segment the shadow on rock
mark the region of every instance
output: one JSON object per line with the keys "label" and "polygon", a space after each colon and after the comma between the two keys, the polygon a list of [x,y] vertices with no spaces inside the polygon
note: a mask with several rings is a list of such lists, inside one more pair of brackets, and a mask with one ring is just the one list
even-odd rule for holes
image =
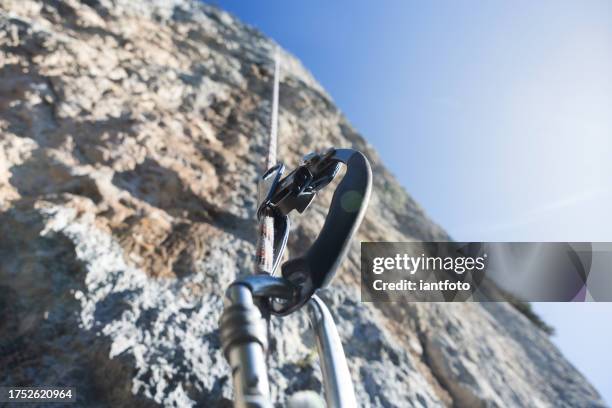
{"label": "shadow on rock", "polygon": [[132,363],[128,357],[109,359],[110,343],[106,339],[80,327],[80,305],[74,296],[75,291],[84,290],[85,266],[77,258],[73,242],[64,235],[40,236],[44,226],[43,219],[30,202],[22,201],[9,211],[0,214],[0,384],[15,386],[39,386],[46,385],[76,387],[77,400],[82,407],[93,403],[108,406],[126,406],[143,407],[154,406],[151,402],[140,397],[132,395],[131,388]]}

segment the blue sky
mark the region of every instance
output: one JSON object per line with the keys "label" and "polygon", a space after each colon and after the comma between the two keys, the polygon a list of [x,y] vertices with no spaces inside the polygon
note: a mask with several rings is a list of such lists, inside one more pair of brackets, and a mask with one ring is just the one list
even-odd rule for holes
{"label": "blue sky", "polygon": [[[386,164],[413,197],[458,241],[612,241],[611,183],[612,163],[612,2],[600,1],[465,1],[459,2],[363,1],[253,2],[233,0],[215,3],[264,32],[303,61],[329,93],[354,126],[377,148]],[[558,330],[554,340],[572,362],[595,384],[608,402],[612,404],[612,352],[612,304],[534,304],[536,310]]]}

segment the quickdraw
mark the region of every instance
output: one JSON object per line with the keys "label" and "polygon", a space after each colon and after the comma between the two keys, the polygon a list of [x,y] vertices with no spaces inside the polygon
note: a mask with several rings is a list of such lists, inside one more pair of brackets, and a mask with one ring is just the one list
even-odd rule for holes
{"label": "quickdraw", "polygon": [[342,165],[347,166],[344,176],[335,190],[325,222],[317,238],[304,254],[283,263],[281,276],[254,275],[234,281],[226,292],[226,305],[220,321],[222,345],[233,374],[236,407],[270,407],[265,357],[267,344],[265,320],[261,316],[269,313],[284,316],[296,311],[304,305],[309,304],[309,315],[317,340],[324,380],[325,396],[329,406],[347,407],[355,405],[354,393],[342,347],[333,319],[322,300],[315,295],[316,291],[328,285],[348,250],[351,241],[364,215],[371,190],[371,168],[364,155],[353,149],[331,149],[324,153],[307,155],[299,167],[283,177],[284,167],[279,165],[267,171],[262,178],[261,184],[268,186],[259,206],[258,216],[268,215],[274,218],[275,232],[274,266],[278,265],[286,245],[289,228],[289,214],[294,210],[302,213],[308,208],[318,192],[330,183],[337,175]]}
{"label": "quickdraw", "polygon": [[[329,285],[346,254],[365,213],[371,190],[371,168],[365,156],[356,150],[332,148],[322,153],[312,153],[304,157],[300,165],[285,176],[285,167],[281,164],[271,165],[276,159],[276,136],[278,108],[279,57],[278,52],[276,56],[271,131],[267,162],[270,167],[260,179],[258,217],[261,227],[261,240],[258,244],[258,274],[240,278],[233,282],[226,291],[224,310],[219,321],[221,342],[224,354],[231,368],[234,390],[234,407],[271,407],[266,360],[268,344],[266,318],[271,315],[286,316],[306,305],[317,343],[321,365],[326,404],[332,407],[355,407],[356,403],[353,386],[340,339],[333,318],[323,301],[316,295],[316,291]],[[293,211],[304,213],[318,193],[336,179],[343,164],[347,170],[334,192],[324,224],[318,236],[305,253],[284,263],[281,267],[281,276],[274,276],[285,251],[290,227],[289,214]]]}

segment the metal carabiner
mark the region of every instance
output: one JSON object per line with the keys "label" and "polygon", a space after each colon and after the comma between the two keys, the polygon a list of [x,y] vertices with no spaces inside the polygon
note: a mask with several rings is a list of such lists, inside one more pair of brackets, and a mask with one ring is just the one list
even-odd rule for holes
{"label": "metal carabiner", "polygon": [[[322,230],[311,246],[303,255],[285,262],[282,266],[282,276],[299,288],[299,294],[293,302],[272,300],[271,305],[271,312],[278,315],[287,315],[304,305],[318,289],[328,285],[348,250],[349,244],[364,216],[371,190],[371,169],[368,161],[361,152],[351,149],[337,149],[333,148],[321,154],[312,153],[306,156],[300,166],[281,179],[285,166],[277,166],[267,171],[264,177],[272,180],[269,190],[260,204],[258,214],[266,213],[278,220],[279,230],[275,234],[275,265],[277,265],[285,248],[289,222],[288,214],[294,210],[302,213],[309,207],[318,192],[330,183],[337,175],[342,165],[346,166],[345,174],[335,191]],[[276,239],[277,233],[280,238]]]}
{"label": "metal carabiner", "polygon": [[273,269],[277,266],[286,247],[290,212],[296,210],[301,213],[311,204],[316,194],[336,177],[342,165],[346,166],[345,174],[335,191],[321,232],[307,251],[299,257],[289,260],[282,265],[282,277],[263,275],[249,276],[237,280],[227,289],[224,310],[220,319],[220,336],[225,356],[230,364],[236,398],[234,402],[236,407],[271,407],[265,354],[268,346],[264,315],[268,312],[280,315],[287,315],[309,302],[308,312],[317,342],[324,382],[325,394],[328,405],[344,408],[356,406],[354,392],[342,346],[333,318],[325,305],[314,293],[329,283],[348,250],[350,242],[363,218],[371,190],[371,170],[368,161],[360,152],[350,149],[331,149],[321,154],[311,154],[305,157],[300,166],[284,177],[284,165],[277,165],[266,172],[260,182],[260,203],[257,213],[258,217],[265,215],[274,217],[275,231]]}
{"label": "metal carabiner", "polygon": [[[291,300],[295,293],[295,288],[287,279],[265,275],[253,275],[236,280],[226,291],[225,306],[219,322],[221,342],[224,354],[231,368],[235,399],[234,406],[241,408],[272,408],[265,357],[268,345],[265,320],[257,304],[272,297]],[[320,359],[326,401],[328,407],[351,408],[357,406],[353,385],[341,342],[332,316],[325,304],[315,295],[309,301],[308,314],[314,334]]]}
{"label": "metal carabiner", "polygon": [[292,299],[295,293],[295,289],[292,284],[285,279],[262,274],[240,278],[233,282],[226,291],[224,302],[224,309],[219,321],[220,338],[224,354],[231,368],[235,396],[234,407],[247,408],[253,407],[262,408],[272,408],[270,397],[267,368],[265,358],[268,346],[267,328],[265,319],[260,308],[270,297]]}

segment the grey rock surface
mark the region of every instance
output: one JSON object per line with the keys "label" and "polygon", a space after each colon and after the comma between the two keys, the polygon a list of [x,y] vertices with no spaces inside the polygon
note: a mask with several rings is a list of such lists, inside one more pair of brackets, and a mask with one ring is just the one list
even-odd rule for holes
{"label": "grey rock surface", "polygon": [[[263,162],[270,111],[269,99],[274,42],[221,10],[192,1],[94,0],[1,0],[0,5],[0,385],[63,385],[76,387],[80,406],[229,406],[232,394],[227,365],[221,353],[217,325],[224,289],[237,275],[252,272],[254,265],[256,180]],[[323,294],[337,320],[360,404],[379,407],[516,407],[603,407],[597,392],[532,323],[508,304],[361,304],[359,289],[359,245],[356,241],[334,284]],[[368,213],[358,236],[362,240],[448,240],[447,234],[430,220],[394,179],[370,145],[353,129],[325,91],[293,56],[282,52],[279,158],[292,167],[304,153],[333,146],[352,147],[363,151],[373,164],[374,189]],[[270,368],[273,398],[281,404],[293,392],[308,389],[322,392],[318,363],[304,313],[273,321]],[[298,254],[317,233],[324,219],[329,193],[318,200],[307,217],[295,219],[288,252]]]}

